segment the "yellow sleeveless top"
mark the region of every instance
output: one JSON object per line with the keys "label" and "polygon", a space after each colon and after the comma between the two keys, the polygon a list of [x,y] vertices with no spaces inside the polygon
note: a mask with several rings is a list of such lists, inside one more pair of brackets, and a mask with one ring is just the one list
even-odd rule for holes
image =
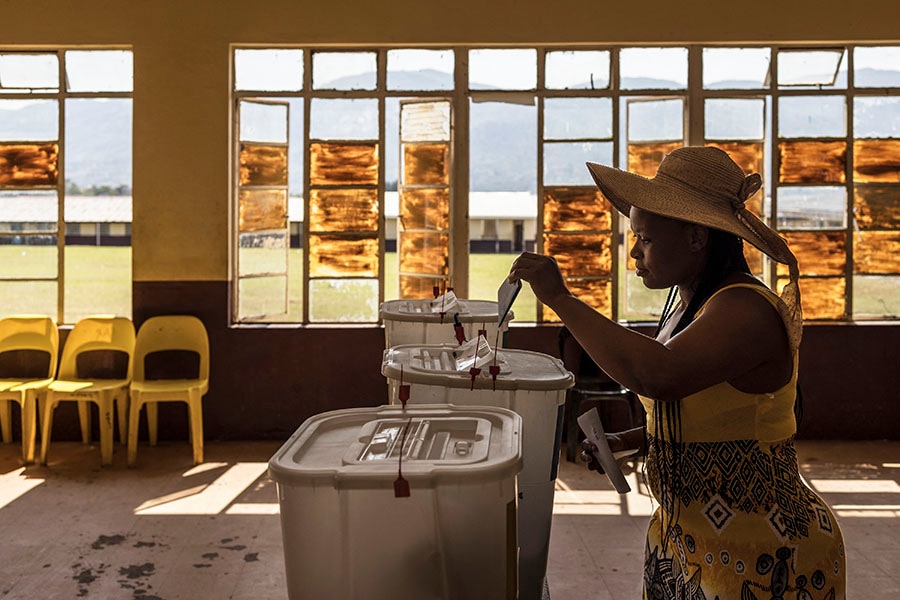
{"label": "yellow sleeveless top", "polygon": [[[793,410],[796,392],[798,353],[794,352],[792,377],[784,386],[770,393],[749,393],[738,390],[727,382],[717,384],[686,397],[681,402],[681,441],[722,441],[740,439],[751,439],[768,442],[786,439],[796,433],[796,423]],[[758,292],[766,298],[776,310],[779,297],[766,287],[750,284],[733,284],[717,291],[698,311],[698,317],[711,300],[724,291],[737,287],[745,287]],[[647,413],[647,431],[657,431],[655,425],[654,401],[641,395],[640,399]]]}

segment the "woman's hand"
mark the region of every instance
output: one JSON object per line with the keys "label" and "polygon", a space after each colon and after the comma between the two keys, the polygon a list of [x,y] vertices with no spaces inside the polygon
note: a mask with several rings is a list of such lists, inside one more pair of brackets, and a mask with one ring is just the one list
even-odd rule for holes
{"label": "woman's hand", "polygon": [[570,294],[556,261],[554,258],[529,252],[525,252],[515,260],[510,270],[509,277],[510,282],[521,280],[528,282],[538,300],[547,305],[552,307],[553,299]]}
{"label": "woman's hand", "polygon": [[[593,453],[598,449],[590,440],[584,439],[582,442],[581,460],[587,463],[587,467],[591,470],[597,471],[599,473],[606,473]],[[630,450],[638,450],[629,446],[625,439],[617,433],[606,434],[606,439],[612,453],[614,453]],[[632,453],[620,460],[626,460],[633,455]]]}

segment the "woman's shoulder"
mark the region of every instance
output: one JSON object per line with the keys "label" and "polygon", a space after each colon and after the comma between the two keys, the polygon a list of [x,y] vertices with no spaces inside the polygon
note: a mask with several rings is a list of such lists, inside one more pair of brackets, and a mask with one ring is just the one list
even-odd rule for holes
{"label": "woman's shoulder", "polygon": [[778,296],[766,285],[761,281],[751,275],[742,273],[736,273],[727,277],[710,296],[706,303],[707,304],[718,296],[726,296],[732,298],[744,297],[749,299],[756,298],[764,298],[774,307],[778,300]]}

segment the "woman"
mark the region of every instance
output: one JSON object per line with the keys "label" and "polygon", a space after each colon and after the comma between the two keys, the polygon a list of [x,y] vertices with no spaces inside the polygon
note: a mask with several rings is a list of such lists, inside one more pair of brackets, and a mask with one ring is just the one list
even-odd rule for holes
{"label": "woman", "polygon": [[[529,281],[538,300],[551,307],[598,365],[615,380],[640,395],[648,427],[607,435],[612,451],[645,447],[647,481],[659,505],[650,522],[645,553],[643,596],[649,599],[795,598],[799,600],[845,599],[846,575],[843,538],[830,508],[801,480],[793,442],[796,426],[794,414],[801,321],[797,262],[784,240],[748,211],[743,204],[761,187],[759,174],[746,176],[725,152],[714,148],[686,147],[666,155],[652,180],[590,162],[587,167],[605,196],[630,222],[635,239],[630,252],[643,283],[651,289],[671,289],[653,339],[605,318],[569,293],[554,259],[526,252],[515,260],[508,279]],[[779,297],[751,275],[742,251],[744,239],[789,268],[790,280]]]}

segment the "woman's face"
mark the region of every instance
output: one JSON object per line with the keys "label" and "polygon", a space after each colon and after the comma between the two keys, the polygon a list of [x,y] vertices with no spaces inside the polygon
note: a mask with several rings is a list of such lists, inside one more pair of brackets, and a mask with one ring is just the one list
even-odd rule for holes
{"label": "woman's face", "polygon": [[699,226],[661,216],[632,207],[630,213],[630,221],[633,234],[633,241],[629,255],[635,260],[637,276],[641,278],[646,287],[652,289],[663,289],[692,282],[702,265],[698,262],[701,258],[697,247]]}

